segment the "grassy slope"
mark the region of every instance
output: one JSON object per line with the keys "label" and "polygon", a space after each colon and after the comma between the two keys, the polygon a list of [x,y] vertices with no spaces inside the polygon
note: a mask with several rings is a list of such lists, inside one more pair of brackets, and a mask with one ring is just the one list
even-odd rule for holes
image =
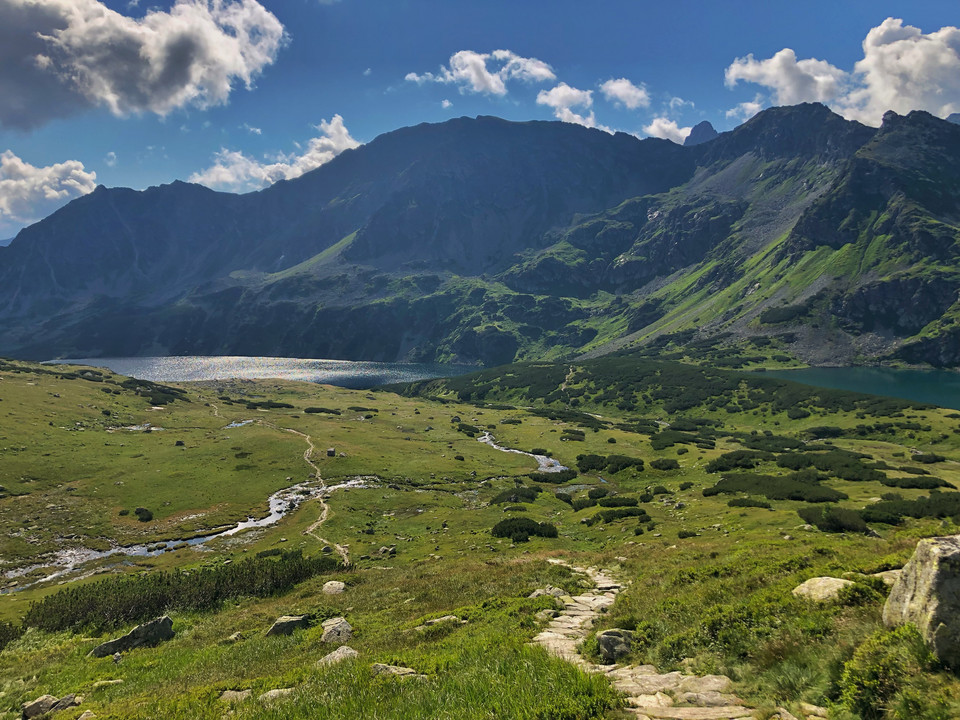
{"label": "grassy slope", "polygon": [[[615,700],[604,685],[523,644],[540,625],[533,615],[549,602],[523,598],[548,582],[574,591],[578,579],[544,561],[555,554],[619,569],[632,583],[603,625],[635,627],[645,639],[635,657],[672,670],[688,657],[698,671],[726,671],[739,681],[739,693],[759,704],[838,701],[842,665],[879,625],[880,594],[858,603],[813,607],[792,598],[790,589],[810,576],[896,567],[909,556],[917,537],[958,531],[950,520],[909,520],[901,527],[877,525],[881,538],[823,533],[804,528],[795,511],[806,503],[773,500],[773,509],[727,507],[728,496],[704,497],[701,492],[719,479],[704,468],[709,459],[742,446],[737,434],[766,430],[794,437],[816,424],[848,428],[881,421],[914,422],[927,429],[838,438],[835,443],[898,466],[914,448],[941,453],[948,460],[929,467],[934,474],[960,487],[958,420],[942,409],[902,409],[903,417],[873,417],[866,409],[826,410],[812,396],[801,400],[813,415],[794,421],[769,404],[733,413],[705,401],[683,412],[665,412],[662,399],[645,400],[628,412],[585,391],[576,401],[604,419],[703,417],[723,423],[710,449],[686,442],[655,451],[650,436],[607,424],[595,432],[577,419],[551,420],[520,409],[496,409],[463,403],[447,390],[445,401],[278,382],[241,382],[189,387],[186,399],[156,410],[134,393],[103,394],[104,383],[34,374],[26,365],[25,372],[0,371],[0,432],[4,456],[2,483],[12,495],[0,499],[2,531],[4,560],[22,562],[52,546],[161,539],[264,511],[266,493],[306,477],[303,440],[283,429],[309,433],[321,452],[318,464],[327,483],[358,475],[378,476],[373,487],[334,493],[323,537],[349,545],[355,569],[305,582],[290,593],[269,599],[241,599],[217,613],[177,613],[177,638],[155,649],[132,651],[120,664],[83,657],[97,640],[81,634],[30,632],[0,653],[0,713],[44,693],[82,692],[98,717],[221,717],[225,709],[215,700],[223,689],[300,687],[297,697],[266,712],[255,700],[237,706],[237,717],[308,717],[322,706],[330,717],[389,717],[599,717]],[[457,430],[454,418],[492,431],[504,446],[544,449],[571,467],[580,453],[617,453],[645,459],[647,469],[585,475],[560,489],[579,498],[592,486],[635,497],[657,484],[671,492],[644,504],[655,526],[625,520],[585,525],[598,508],[576,511],[553,496],[551,485],[521,512],[487,502],[534,468],[531,459],[494,450]],[[238,536],[203,553],[187,548],[131,564],[109,559],[98,564],[105,573],[217,564],[260,550],[302,547],[308,554],[320,551],[320,543],[302,532],[318,517],[318,503],[309,501],[274,527]],[[313,664],[326,653],[317,627],[286,638],[263,638],[273,617],[307,611],[321,618],[344,614],[354,626],[361,662],[319,671]],[[517,514],[557,524],[560,537],[515,545],[488,535],[496,521]],[[930,706],[957,696],[954,677],[927,671],[904,683]],[[431,676],[424,684],[402,684],[370,679],[369,662],[405,664]],[[823,484],[848,492],[847,507],[860,507],[891,489],[877,483],[832,479]],[[0,596],[0,617],[14,620],[55,585]],[[296,407],[255,411],[216,399],[275,399]],[[150,433],[113,431],[105,408],[126,426],[151,421],[167,429]],[[422,620],[454,613],[469,623],[415,632]],[[532,402],[520,386],[510,390],[489,390],[485,400]],[[137,504],[154,509],[156,520],[145,524],[116,513]],[[348,582],[346,595],[326,596],[318,590],[331,576]],[[124,463],[123,486],[104,476],[110,456]],[[559,370],[573,392],[589,387],[586,374]],[[658,471],[648,466],[656,458],[677,459],[680,470]],[[302,414],[308,405],[340,409],[340,416]],[[378,548],[396,544],[397,556],[379,560]],[[582,442],[561,439],[569,429],[585,430]],[[246,419],[263,423],[225,430],[229,421]],[[730,396],[749,402],[749,388],[743,385]],[[897,490],[905,499],[925,495],[925,490]],[[346,457],[327,458],[322,451],[331,445]],[[102,679],[124,679],[122,684],[93,688]],[[230,645],[222,641],[239,630],[245,639]],[[783,472],[768,462],[756,472]],[[553,407],[568,407],[572,397],[563,397]]]}

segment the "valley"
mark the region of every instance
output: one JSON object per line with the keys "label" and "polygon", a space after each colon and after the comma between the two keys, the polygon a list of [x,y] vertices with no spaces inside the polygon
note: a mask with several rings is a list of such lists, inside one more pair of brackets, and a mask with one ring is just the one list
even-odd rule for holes
{"label": "valley", "polygon": [[[625,662],[700,676],[723,675],[755,717],[804,703],[830,708],[830,718],[851,718],[859,682],[849,669],[867,643],[889,638],[913,670],[895,680],[887,702],[914,703],[920,717],[947,717],[957,707],[959,684],[879,622],[886,587],[874,574],[902,566],[921,536],[960,532],[960,418],[954,411],[892,399],[814,388],[750,373],[624,356],[556,364],[541,362],[369,391],[273,380],[156,384],[90,368],[5,361],[0,369],[0,427],[4,594],[0,595],[0,711],[18,717],[20,704],[44,694],[80,693],[84,701],[65,719],[89,710],[100,718],[311,717],[319,703],[330,718],[368,717],[374,703],[386,717],[632,717],[605,673],[589,674],[529,643],[546,627],[557,598],[533,591],[551,586],[578,597],[584,577],[559,562],[605,569],[623,588],[584,636],[580,650],[586,662],[598,663],[596,633],[626,627],[635,639]],[[120,607],[124,583],[155,583],[163,577],[172,589],[186,579],[200,589],[216,577],[221,600],[180,591],[165,602],[175,633],[170,641],[99,660],[85,657],[95,644],[151,617],[148,602]],[[163,545],[154,556],[106,556],[77,566],[72,573],[41,582],[56,566],[34,567],[67,549]],[[303,483],[304,495],[275,523],[191,545],[183,541],[268,515],[267,496]],[[321,640],[322,620],[346,617],[359,658],[330,666],[316,663],[336,647]],[[824,604],[791,594],[801,582],[820,575],[852,579],[852,591]],[[230,590],[231,575],[286,569],[272,589]],[[306,614],[310,627],[282,637],[264,637],[274,618]],[[422,679],[373,677],[373,662],[412,668]],[[569,470],[544,473],[544,462],[505,447],[553,460]],[[292,691],[272,703],[257,698],[275,688]],[[330,579],[344,582],[343,594],[326,594]],[[688,702],[667,690],[680,715]],[[244,693],[236,702],[220,699],[227,690]]]}

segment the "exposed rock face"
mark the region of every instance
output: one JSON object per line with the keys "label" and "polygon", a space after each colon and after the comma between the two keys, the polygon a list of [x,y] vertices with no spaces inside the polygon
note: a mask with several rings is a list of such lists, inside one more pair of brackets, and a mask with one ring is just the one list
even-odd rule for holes
{"label": "exposed rock face", "polygon": [[821,602],[829,601],[835,599],[842,588],[854,584],[853,581],[839,578],[827,577],[816,577],[808,580],[795,588],[792,592],[795,596],[802,597],[811,600]]}
{"label": "exposed rock face", "polygon": [[345,644],[317,661],[317,665],[332,665],[350,659],[358,657],[359,653]]}
{"label": "exposed rock face", "polygon": [[323,634],[320,641],[327,643],[343,643],[349,641],[352,637],[352,626],[342,617],[335,617],[322,622]]}
{"label": "exposed rock face", "polygon": [[693,127],[690,133],[684,141],[683,146],[692,146],[701,144],[717,138],[719,134],[709,121],[702,121]]}
{"label": "exposed rock face", "polygon": [[40,697],[31,702],[23,704],[22,709],[22,718],[25,720],[43,715],[51,710],[58,702],[58,698],[52,695],[47,694]]}
{"label": "exposed rock face", "polygon": [[944,663],[953,667],[960,667],[960,535],[921,539],[914,554],[905,566],[893,587],[883,610],[883,622],[889,626],[914,623],[937,657]]}
{"label": "exposed rock face", "polygon": [[610,664],[616,663],[620,659],[628,655],[631,650],[631,638],[632,634],[630,631],[621,629],[608,629],[598,634],[597,637],[599,652],[605,663]]}
{"label": "exposed rock face", "polygon": [[97,646],[91,651],[90,655],[100,658],[144,646],[152,646],[173,638],[172,619],[168,616],[162,616],[151,621],[137,626],[125,635]]}
{"label": "exposed rock face", "polygon": [[299,615],[297,616],[282,616],[276,620],[266,634],[266,636],[283,635],[288,635],[292,634],[294,630],[308,627],[310,623],[310,617],[306,615]]}

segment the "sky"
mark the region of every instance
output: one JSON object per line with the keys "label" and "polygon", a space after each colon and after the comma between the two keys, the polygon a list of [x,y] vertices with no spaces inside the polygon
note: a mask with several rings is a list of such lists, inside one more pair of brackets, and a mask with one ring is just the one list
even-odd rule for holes
{"label": "sky", "polygon": [[533,0],[0,0],[0,241],[99,185],[142,188],[182,179],[225,191],[246,192],[307,172],[343,152],[399,127],[463,116],[494,115],[512,120],[556,120],[681,142],[694,124],[708,119],[718,131],[730,130],[767,106],[822,101],[846,118],[877,126],[886,111],[926,110],[942,117],[960,111],[960,8],[958,0],[866,1],[676,0],[672,2]]}

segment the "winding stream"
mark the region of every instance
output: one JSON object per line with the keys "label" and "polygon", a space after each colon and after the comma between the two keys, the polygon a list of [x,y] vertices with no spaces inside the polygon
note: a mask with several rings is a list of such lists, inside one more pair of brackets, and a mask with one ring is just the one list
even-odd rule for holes
{"label": "winding stream", "polygon": [[489,445],[495,449],[504,452],[519,454],[534,458],[538,462],[538,472],[559,472],[569,469],[556,460],[547,456],[534,454],[516,449],[508,448],[498,445],[492,435],[488,432],[484,432],[482,436],[477,439],[478,441]]}

